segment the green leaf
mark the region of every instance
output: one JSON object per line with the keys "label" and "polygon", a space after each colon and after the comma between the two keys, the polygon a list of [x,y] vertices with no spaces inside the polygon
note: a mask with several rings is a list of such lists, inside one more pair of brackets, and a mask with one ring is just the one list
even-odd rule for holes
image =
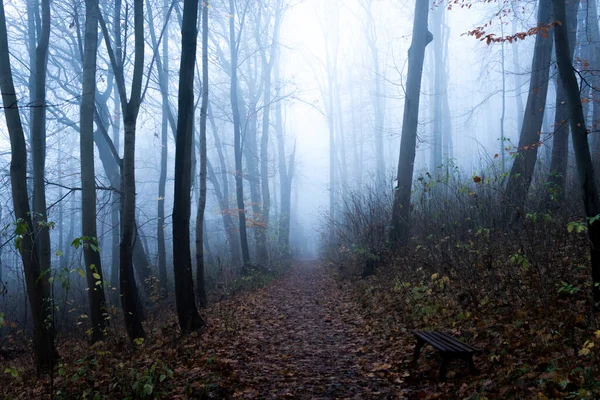
{"label": "green leaf", "polygon": [[146,383],[143,388],[143,393],[145,396],[149,396],[151,395],[153,391],[153,386],[151,385],[152,384]]}
{"label": "green leaf", "polygon": [[78,268],[76,269],[78,273],[81,277],[85,277],[85,272],[82,268]]}
{"label": "green leaf", "polygon": [[58,258],[59,257],[63,256],[63,252],[61,250],[57,250],[55,254]]}
{"label": "green leaf", "polygon": [[4,373],[9,374],[14,378],[18,377],[18,371],[16,368],[12,367],[7,367],[4,369]]}
{"label": "green leaf", "polygon": [[15,230],[15,234],[21,236],[27,233],[27,224],[21,219],[17,221],[17,222]]}
{"label": "green leaf", "polygon": [[165,380],[167,376],[165,374],[161,374],[159,378],[159,382],[161,382],[161,383]]}
{"label": "green leaf", "polygon": [[97,280],[101,280],[101,276],[97,273],[93,273],[93,277]]}

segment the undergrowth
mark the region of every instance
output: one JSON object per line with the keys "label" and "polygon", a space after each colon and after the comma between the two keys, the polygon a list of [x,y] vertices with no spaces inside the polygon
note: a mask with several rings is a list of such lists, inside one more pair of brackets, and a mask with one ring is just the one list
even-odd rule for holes
{"label": "undergrowth", "polygon": [[[415,342],[411,329],[443,330],[484,350],[476,360],[482,374],[474,377],[468,375],[464,366],[451,367],[447,384],[437,381],[437,357],[431,350],[417,370],[412,371],[408,380],[421,398],[566,398],[591,399],[600,397],[600,326],[592,310],[590,261],[584,221],[580,217],[578,198],[567,198],[561,205],[546,202],[547,192],[543,186],[534,187],[526,211],[513,210],[502,198],[502,177],[491,179],[476,176],[460,180],[444,180],[425,174],[417,181],[418,188],[413,195],[411,242],[406,248],[391,249],[387,240],[391,200],[372,191],[346,194],[338,221],[326,223],[334,229],[323,252],[330,266],[362,309],[375,334],[390,340],[397,340],[411,350]],[[410,368],[410,353],[399,361],[398,368]]]}

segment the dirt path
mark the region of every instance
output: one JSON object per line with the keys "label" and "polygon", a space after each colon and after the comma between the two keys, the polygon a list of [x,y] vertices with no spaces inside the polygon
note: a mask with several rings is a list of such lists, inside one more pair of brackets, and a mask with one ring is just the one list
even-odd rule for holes
{"label": "dirt path", "polygon": [[226,361],[238,383],[235,396],[254,398],[309,398],[314,399],[345,398],[403,398],[402,374],[392,369],[381,349],[381,343],[369,337],[359,313],[351,302],[347,301],[332,279],[314,263],[304,262],[296,266],[288,275],[265,288],[248,296],[237,310],[245,313],[244,317],[236,322],[231,355],[232,359]]}

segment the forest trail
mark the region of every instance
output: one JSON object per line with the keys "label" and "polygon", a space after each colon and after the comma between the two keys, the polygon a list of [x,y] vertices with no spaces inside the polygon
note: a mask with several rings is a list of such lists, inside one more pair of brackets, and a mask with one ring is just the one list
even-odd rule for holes
{"label": "forest trail", "polygon": [[316,399],[339,398],[403,398],[402,371],[390,371],[382,347],[384,343],[368,335],[368,330],[354,303],[349,301],[333,279],[315,262],[300,262],[288,274],[262,289],[247,296],[242,305],[238,305],[238,312],[243,311],[246,315],[238,320],[229,359],[225,362],[231,367],[231,376],[235,377],[237,389],[235,395],[244,398],[307,398]]}

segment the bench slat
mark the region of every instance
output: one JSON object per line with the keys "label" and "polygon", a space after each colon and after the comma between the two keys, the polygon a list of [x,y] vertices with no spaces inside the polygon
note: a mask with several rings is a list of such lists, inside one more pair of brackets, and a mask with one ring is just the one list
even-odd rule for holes
{"label": "bench slat", "polygon": [[481,350],[473,346],[458,340],[448,334],[444,332],[435,331],[440,336],[442,336],[459,344],[465,348],[469,351],[474,352],[480,352]]}
{"label": "bench slat", "polygon": [[446,352],[457,353],[463,353],[466,351],[460,347],[454,342],[448,341],[441,338],[435,333],[437,332],[429,332],[428,335],[431,339],[432,341],[437,343],[445,347],[446,348]]}
{"label": "bench slat", "polygon": [[472,353],[480,351],[473,347],[461,342],[449,335],[442,332],[434,331],[424,331],[414,330],[413,334],[431,345],[441,352],[452,353]]}
{"label": "bench slat", "polygon": [[456,352],[463,352],[468,353],[473,352],[473,349],[463,343],[459,341],[454,338],[447,336],[440,332],[433,332],[434,336],[439,340],[443,342],[456,349]]}
{"label": "bench slat", "polygon": [[446,348],[447,347],[437,341],[429,335],[429,332],[419,332],[414,334],[416,335],[426,342],[430,344],[438,350],[442,352],[451,352],[451,350]]}

